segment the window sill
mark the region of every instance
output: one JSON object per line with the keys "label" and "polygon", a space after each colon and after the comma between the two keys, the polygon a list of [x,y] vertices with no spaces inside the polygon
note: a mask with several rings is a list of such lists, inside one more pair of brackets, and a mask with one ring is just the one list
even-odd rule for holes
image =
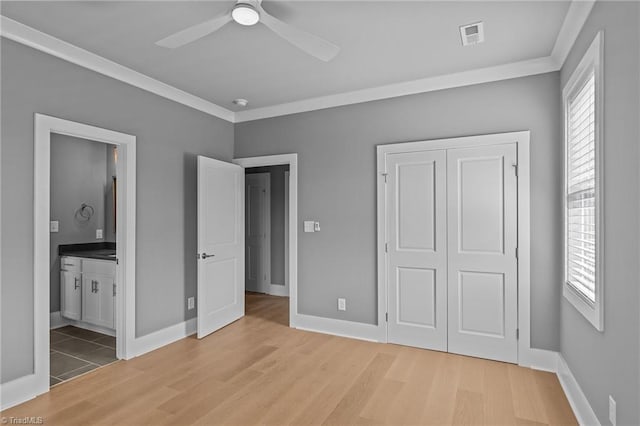
{"label": "window sill", "polygon": [[563,286],[563,296],[577,311],[581,313],[594,328],[600,332],[604,332],[603,324],[602,297],[597,297],[596,303],[592,305],[585,300],[571,285],[565,283]]}

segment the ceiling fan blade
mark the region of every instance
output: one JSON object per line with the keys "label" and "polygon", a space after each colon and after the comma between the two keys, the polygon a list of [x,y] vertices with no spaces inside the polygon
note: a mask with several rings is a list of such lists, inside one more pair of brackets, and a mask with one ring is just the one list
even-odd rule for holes
{"label": "ceiling fan blade", "polygon": [[260,14],[260,21],[278,35],[300,49],[313,56],[323,61],[327,62],[334,58],[340,50],[339,47],[319,37],[296,28],[268,14],[258,2],[258,7]]}
{"label": "ceiling fan blade", "polygon": [[176,48],[192,42],[212,33],[219,29],[232,20],[231,14],[227,13],[226,14],[204,22],[193,26],[162,39],[156,42],[156,45],[168,48]]}

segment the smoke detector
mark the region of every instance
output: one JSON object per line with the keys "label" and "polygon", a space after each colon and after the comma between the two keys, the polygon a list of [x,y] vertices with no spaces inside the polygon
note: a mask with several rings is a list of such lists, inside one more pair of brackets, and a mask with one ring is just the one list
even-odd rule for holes
{"label": "smoke detector", "polygon": [[240,107],[244,108],[248,106],[248,101],[245,99],[239,98],[234,100],[233,99],[233,104],[234,104]]}
{"label": "smoke detector", "polygon": [[473,45],[479,43],[484,42],[484,26],[483,22],[479,22],[471,24],[462,26],[461,25],[460,30],[461,38],[463,46]]}

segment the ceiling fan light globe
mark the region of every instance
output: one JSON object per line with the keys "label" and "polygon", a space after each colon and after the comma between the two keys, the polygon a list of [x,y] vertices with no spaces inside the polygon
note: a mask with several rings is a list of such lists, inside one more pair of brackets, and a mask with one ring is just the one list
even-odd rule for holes
{"label": "ceiling fan light globe", "polygon": [[232,11],[232,17],[234,21],[241,25],[248,26],[254,25],[259,22],[260,16],[257,10],[249,4],[238,3]]}

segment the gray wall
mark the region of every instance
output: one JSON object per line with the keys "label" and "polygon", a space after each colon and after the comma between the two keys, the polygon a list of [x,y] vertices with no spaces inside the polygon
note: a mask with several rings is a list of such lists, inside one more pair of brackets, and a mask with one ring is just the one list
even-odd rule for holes
{"label": "gray wall", "polygon": [[[53,134],[51,138],[51,205],[50,214],[51,220],[59,221],[59,232],[50,234],[50,312],[60,311],[60,264],[57,247],[61,244],[87,243],[105,241],[96,239],[96,229],[103,229],[103,236],[105,231],[105,192],[107,188],[107,158],[106,153],[110,151],[107,144],[57,134]],[[76,213],[84,202],[94,208],[94,215],[87,221],[80,220]]]}
{"label": "gray wall", "polygon": [[186,298],[196,294],[196,155],[204,155],[228,161],[233,157],[233,125],[205,114],[2,38],[1,50],[2,117],[1,122],[1,206],[2,257],[1,280],[1,383],[32,373],[33,359],[33,137],[34,113],[38,112],[119,131],[137,136],[137,212],[136,335],[141,336],[195,316],[195,310],[186,311]]}
{"label": "gray wall", "polygon": [[[320,233],[304,233],[299,228],[299,309],[300,313],[376,324],[376,161],[375,146],[379,144],[523,130],[531,130],[532,299],[532,343],[534,347],[559,350],[559,327],[561,260],[561,164],[562,152],[559,72],[535,76],[304,113],[237,124],[235,130],[235,157],[254,156],[295,152],[299,154],[299,223],[305,220],[319,220],[322,226]],[[347,297],[348,311],[339,313],[336,308],[337,297]]]}
{"label": "gray wall", "polygon": [[276,284],[285,285],[285,172],[289,170],[288,165],[250,168],[246,170],[246,174],[255,173],[270,173],[270,188],[271,192],[270,209],[271,233],[271,284]]}
{"label": "gray wall", "polygon": [[638,244],[639,225],[638,162],[640,133],[637,124],[640,117],[638,101],[640,90],[638,78],[640,71],[640,33],[639,4],[635,2],[622,3],[596,2],[592,13],[581,32],[561,72],[562,85],[567,81],[598,31],[604,29],[604,123],[603,152],[604,242],[604,333],[597,332],[573,306],[563,299],[561,309],[561,351],[602,424],[608,424],[608,396],[612,395],[617,403],[617,421],[619,425],[639,424],[638,399],[639,356],[638,345],[640,334],[638,312],[638,260],[640,256]]}
{"label": "gray wall", "polygon": [[117,146],[109,145],[106,150],[106,187],[104,196],[105,202],[105,217],[104,240],[110,242],[116,242],[116,221],[114,208],[113,189],[113,177],[117,175],[115,158],[113,153],[117,150]]}

